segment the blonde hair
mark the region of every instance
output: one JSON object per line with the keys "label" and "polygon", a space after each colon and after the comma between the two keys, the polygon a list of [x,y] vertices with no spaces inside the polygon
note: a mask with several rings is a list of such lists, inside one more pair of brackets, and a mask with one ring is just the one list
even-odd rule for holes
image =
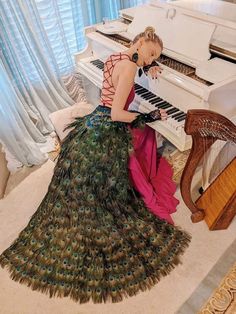
{"label": "blonde hair", "polygon": [[144,32],[142,32],[135,36],[135,38],[133,40],[133,44],[137,42],[140,38],[145,38],[145,41],[149,41],[153,42],[158,43],[162,50],[163,48],[163,43],[160,37],[155,33],[155,29],[151,26],[149,26],[145,28]]}

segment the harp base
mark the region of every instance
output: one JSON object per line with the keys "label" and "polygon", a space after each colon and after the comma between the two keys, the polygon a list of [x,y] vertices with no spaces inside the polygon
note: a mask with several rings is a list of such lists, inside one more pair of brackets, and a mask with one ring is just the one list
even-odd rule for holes
{"label": "harp base", "polygon": [[204,210],[200,209],[197,209],[199,210],[194,213],[193,212],[191,216],[191,220],[193,223],[197,223],[203,220],[205,216],[205,214]]}
{"label": "harp base", "polygon": [[197,208],[202,208],[205,212],[205,220],[210,230],[222,230],[227,229],[236,214],[236,156],[230,163],[213,182],[199,198],[196,202]]}

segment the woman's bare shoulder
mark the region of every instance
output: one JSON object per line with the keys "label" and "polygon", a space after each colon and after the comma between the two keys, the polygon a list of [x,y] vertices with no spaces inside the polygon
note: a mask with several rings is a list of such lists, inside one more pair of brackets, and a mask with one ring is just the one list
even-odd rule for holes
{"label": "woman's bare shoulder", "polygon": [[137,69],[137,65],[133,62],[131,60],[125,59],[120,62],[119,63],[119,68],[120,72],[132,75],[133,74],[135,73]]}

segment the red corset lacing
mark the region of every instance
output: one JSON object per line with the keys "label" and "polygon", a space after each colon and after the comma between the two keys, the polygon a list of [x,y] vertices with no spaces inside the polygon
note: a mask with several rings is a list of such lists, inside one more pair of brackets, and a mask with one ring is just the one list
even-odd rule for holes
{"label": "red corset lacing", "polygon": [[[111,108],[112,106],[113,97],[112,97],[115,93],[115,89],[112,80],[112,74],[115,64],[121,60],[127,59],[130,60],[130,58],[127,54],[123,54],[121,53],[118,55],[111,55],[105,63],[104,66],[103,78],[104,77],[103,81],[103,85],[101,93],[101,104],[105,106]],[[110,81],[109,83],[109,79],[110,77]]]}

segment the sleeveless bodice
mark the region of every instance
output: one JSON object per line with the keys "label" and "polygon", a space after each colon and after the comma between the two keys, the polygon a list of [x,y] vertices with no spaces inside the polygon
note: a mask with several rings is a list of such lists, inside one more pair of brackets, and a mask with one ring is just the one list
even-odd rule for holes
{"label": "sleeveless bodice", "polygon": [[[112,76],[113,70],[116,64],[120,61],[125,59],[129,59],[130,61],[130,57],[126,54],[120,53],[117,55],[111,55],[107,60],[104,65],[103,80],[103,84],[101,94],[101,101],[102,105],[111,108],[112,106],[113,97],[115,93],[115,89],[112,80]],[[128,96],[124,109],[127,110],[129,106],[129,105],[133,100],[135,95],[134,86],[133,86]]]}
{"label": "sleeveless bodice", "polygon": [[124,109],[127,110],[128,110],[128,108],[130,104],[133,100],[135,96],[135,90],[133,85],[132,88],[128,96]]}

